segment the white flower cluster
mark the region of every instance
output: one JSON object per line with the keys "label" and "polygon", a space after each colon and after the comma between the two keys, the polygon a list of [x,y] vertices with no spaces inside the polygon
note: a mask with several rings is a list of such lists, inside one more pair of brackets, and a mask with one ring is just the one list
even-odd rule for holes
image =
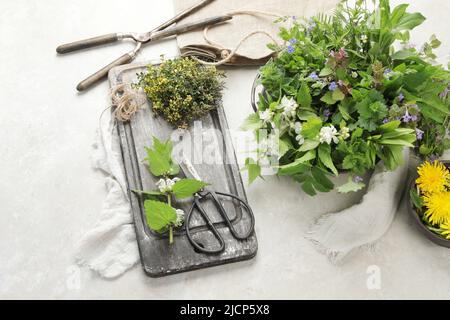
{"label": "white flower cluster", "polygon": [[291,123],[291,126],[294,131],[296,135],[296,140],[301,146],[305,141],[305,140],[302,134],[301,134],[303,127],[301,123],[302,122],[296,122],[292,125]]}
{"label": "white flower cluster", "polygon": [[340,137],[345,140],[346,139],[350,137],[349,131],[350,132],[349,128],[345,127],[344,127],[338,132],[336,128],[332,125],[331,126],[327,126],[323,127],[322,128],[319,134],[319,139],[320,143],[324,143],[331,144],[333,141],[336,145],[339,141],[339,137]]}
{"label": "white flower cluster", "polygon": [[282,113],[284,117],[288,119],[294,117],[295,117],[298,106],[297,102],[291,97],[291,98],[284,96],[281,101],[280,106],[279,104],[278,109],[282,109],[283,110]]}
{"label": "white flower cluster", "polygon": [[164,193],[171,192],[173,187],[174,186],[176,182],[180,180],[179,178],[175,178],[173,179],[160,179],[156,184],[156,185],[160,191],[160,192]]}
{"label": "white flower cluster", "polygon": [[184,211],[180,209],[176,209],[177,219],[175,223],[175,227],[181,227],[183,224],[185,220],[185,213]]}

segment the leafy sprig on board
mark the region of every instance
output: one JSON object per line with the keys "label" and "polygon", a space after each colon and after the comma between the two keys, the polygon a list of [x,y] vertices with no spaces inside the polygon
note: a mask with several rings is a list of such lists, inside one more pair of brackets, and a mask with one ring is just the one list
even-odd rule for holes
{"label": "leafy sprig on board", "polygon": [[[148,169],[156,177],[161,178],[157,183],[158,190],[148,191],[134,191],[135,193],[147,198],[144,203],[146,218],[149,228],[156,232],[161,234],[169,232],[169,243],[172,244],[174,240],[174,228],[181,228],[184,222],[184,214],[183,210],[177,209],[173,206],[173,200],[180,200],[190,198],[209,184],[193,179],[181,179],[174,177],[180,173],[180,166],[172,159],[173,144],[169,141],[163,142],[153,137],[153,148],[146,148]],[[165,203],[160,199],[166,199]]]}

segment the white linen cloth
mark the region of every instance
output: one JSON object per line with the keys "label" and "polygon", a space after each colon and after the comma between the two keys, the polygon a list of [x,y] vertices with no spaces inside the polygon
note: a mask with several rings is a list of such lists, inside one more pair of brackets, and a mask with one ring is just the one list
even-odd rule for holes
{"label": "white linen cloth", "polygon": [[338,212],[323,214],[311,227],[306,238],[312,241],[319,251],[325,254],[332,263],[341,263],[352,252],[365,247],[369,247],[384,235],[389,228],[394,218],[403,197],[408,178],[409,149],[405,149],[404,155],[405,159],[404,163],[394,171],[387,171],[383,163],[378,163],[371,178],[365,195],[360,203]]}
{"label": "white linen cloth", "polygon": [[77,245],[77,262],[81,265],[87,266],[104,278],[115,278],[121,275],[138,263],[139,255],[131,210],[126,189],[126,181],[123,167],[118,135],[110,112],[106,112],[100,120],[100,126],[93,148],[92,160],[94,169],[100,170],[106,175],[105,182],[107,193],[100,215],[99,221],[93,228],[85,234]]}

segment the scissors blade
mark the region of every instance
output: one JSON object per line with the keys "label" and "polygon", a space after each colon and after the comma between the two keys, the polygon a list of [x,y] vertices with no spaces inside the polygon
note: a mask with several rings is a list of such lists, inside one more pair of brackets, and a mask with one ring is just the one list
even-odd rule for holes
{"label": "scissors blade", "polygon": [[181,161],[180,165],[183,170],[183,171],[188,178],[192,178],[198,180],[198,181],[202,181],[202,179],[192,163],[191,162],[187,157],[183,157],[182,161]]}

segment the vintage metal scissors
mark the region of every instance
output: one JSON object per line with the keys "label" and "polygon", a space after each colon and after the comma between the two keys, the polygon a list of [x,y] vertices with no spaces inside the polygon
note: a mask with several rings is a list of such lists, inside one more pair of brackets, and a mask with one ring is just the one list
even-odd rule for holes
{"label": "vintage metal scissors", "polygon": [[137,43],[135,49],[125,54],[78,84],[77,90],[82,91],[87,89],[107,76],[108,72],[114,67],[129,63],[134,60],[143,45],[158,40],[187,32],[204,27],[220,23],[232,19],[232,16],[228,15],[218,16],[191,23],[174,27],[167,28],[180,21],[194,12],[215,0],[204,0],[199,3],[187,9],[168,21],[151,31],[146,33],[114,33],[74,42],[62,45],[56,49],[57,53],[62,54],[116,42],[125,39],[132,39]]}
{"label": "vintage metal scissors", "polygon": [[[215,226],[208,214],[204,209],[201,203],[209,199],[211,199],[227,227],[234,238],[238,240],[246,240],[254,233],[255,219],[252,210],[247,202],[239,197],[230,193],[218,192],[209,187],[206,187],[202,190],[194,195],[194,201],[189,211],[186,216],[185,223],[185,230],[188,239],[197,252],[208,254],[219,254],[225,250],[225,241],[220,233]],[[208,228],[219,242],[219,248],[215,249],[210,249],[206,248],[193,239],[190,226],[193,214],[196,210],[199,212],[206,223]],[[250,217],[250,225],[247,231],[244,235],[240,235],[236,230],[219,198],[227,198],[239,203],[239,205],[246,210]],[[184,158],[181,165],[186,176],[201,181],[203,181],[192,164],[188,159]]]}

